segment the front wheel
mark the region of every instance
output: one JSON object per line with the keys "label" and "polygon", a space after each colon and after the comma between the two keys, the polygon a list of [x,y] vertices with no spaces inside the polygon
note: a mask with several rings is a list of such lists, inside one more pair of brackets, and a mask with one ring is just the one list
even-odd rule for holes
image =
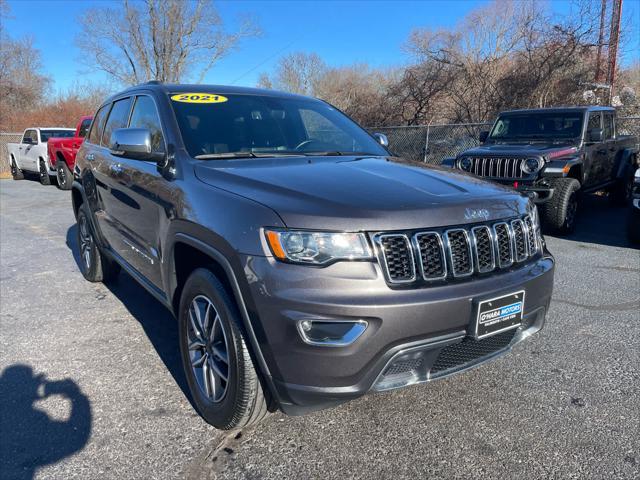
{"label": "front wheel", "polygon": [[45,186],[51,185],[51,179],[49,175],[47,167],[44,160],[41,159],[39,163],[39,179],[41,184]]}
{"label": "front wheel", "polygon": [[59,189],[64,190],[71,190],[72,186],[73,179],[71,171],[65,162],[61,160],[56,161],[57,184]]}
{"label": "front wheel", "polygon": [[100,282],[107,283],[115,279],[120,271],[120,267],[118,264],[104,256],[97,244],[90,224],[88,208],[83,203],[79,209],[77,219],[77,242],[79,247],[80,261],[80,269],[85,279],[91,282]]}
{"label": "front wheel", "polygon": [[11,173],[13,180],[20,180],[24,179],[24,174],[22,170],[17,166],[16,162],[12,158],[10,165]]}
{"label": "front wheel", "polygon": [[609,195],[614,206],[628,206],[631,202],[634,185],[634,171],[630,169],[630,173],[621,179],[612,190]]}
{"label": "front wheel", "polygon": [[542,218],[545,225],[552,230],[562,234],[568,234],[574,231],[578,212],[579,202],[580,184],[578,180],[571,178],[560,178],[550,180],[551,186],[554,190],[552,198],[542,206]]}
{"label": "front wheel", "polygon": [[194,271],[186,282],[181,297],[179,313],[179,331],[181,356],[189,388],[198,412],[206,421],[217,428],[226,430],[244,427],[258,422],[268,414],[267,402],[257,373],[240,327],[240,317],[237,307],[217,277],[209,270],[201,268]]}

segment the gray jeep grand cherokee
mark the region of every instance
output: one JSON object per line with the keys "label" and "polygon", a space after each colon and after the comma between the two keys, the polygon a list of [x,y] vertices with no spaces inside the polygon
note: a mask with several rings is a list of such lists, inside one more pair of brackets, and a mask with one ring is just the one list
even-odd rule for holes
{"label": "gray jeep grand cherokee", "polygon": [[382,391],[440,378],[495,358],[543,327],[552,292],[554,263],[541,235],[535,206],[521,194],[460,172],[399,162],[384,147],[384,136],[372,136],[335,108],[319,100],[277,92],[233,87],[169,85],[152,82],[120,92],[101,105],[77,158],[72,195],[83,274],[88,281],[111,281],[123,268],[178,317],[182,360],[194,403],[204,419],[220,429],[238,428],[257,421],[276,407],[291,415],[336,405],[372,391]]}

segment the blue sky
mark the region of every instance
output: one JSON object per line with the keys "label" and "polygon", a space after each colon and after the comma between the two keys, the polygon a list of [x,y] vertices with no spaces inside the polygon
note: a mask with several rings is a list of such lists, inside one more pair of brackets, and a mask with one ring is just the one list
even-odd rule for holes
{"label": "blue sky", "polygon": [[[317,52],[328,64],[338,65],[356,62],[366,62],[373,66],[389,66],[400,65],[409,61],[401,47],[412,29],[418,27],[452,27],[468,12],[484,2],[473,0],[426,1],[326,1],[217,1],[216,5],[223,18],[232,26],[238,14],[249,13],[255,17],[263,30],[262,37],[244,41],[238,50],[215,66],[204,80],[209,83],[255,86],[260,72],[271,71],[278,58],[287,53],[295,51]],[[6,32],[11,36],[31,35],[42,54],[45,72],[54,79],[54,90],[65,90],[75,82],[104,81],[101,72],[91,72],[77,61],[83,52],[75,44],[74,38],[77,32],[75,18],[89,7],[110,4],[117,7],[118,1],[46,0],[9,0],[11,18],[5,22]],[[623,13],[626,21],[633,24],[633,36],[640,39],[640,0],[624,0]],[[637,40],[634,47],[624,52],[622,62],[627,64],[640,56]],[[551,1],[551,8],[562,15],[570,8],[569,0]]]}

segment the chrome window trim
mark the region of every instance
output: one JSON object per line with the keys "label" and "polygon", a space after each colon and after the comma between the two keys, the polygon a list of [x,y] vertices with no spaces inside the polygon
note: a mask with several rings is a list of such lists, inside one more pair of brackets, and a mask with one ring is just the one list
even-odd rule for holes
{"label": "chrome window trim", "polygon": [[[500,268],[505,268],[513,265],[514,261],[514,249],[513,234],[509,225],[507,222],[498,222],[493,224],[492,228],[495,236],[495,250],[496,254],[497,262]],[[499,246],[499,242],[498,235],[496,229],[499,225],[503,225],[506,227],[509,238],[510,257],[510,261],[503,264],[501,259]]]}
{"label": "chrome window trim", "polygon": [[[474,271],[473,255],[471,245],[469,234],[467,230],[463,228],[448,229],[444,233],[446,248],[451,267],[451,272],[454,278],[462,278],[473,275]],[[449,234],[457,231],[463,232],[466,240],[467,249],[469,257],[470,262],[470,271],[466,273],[457,273],[454,264],[452,251],[449,239]]]}
{"label": "chrome window trim", "polygon": [[[438,232],[432,231],[422,231],[414,234],[412,238],[413,246],[417,256],[416,259],[421,277],[426,281],[432,282],[433,281],[442,280],[446,278],[448,274],[447,261],[447,257],[444,243],[442,237]],[[424,272],[421,249],[420,249],[418,237],[425,235],[435,235],[439,244],[443,268],[443,275],[436,277],[427,277]]]}
{"label": "chrome window trim", "polygon": [[[495,270],[496,266],[495,248],[494,247],[495,242],[492,230],[486,224],[481,226],[476,226],[471,229],[471,236],[473,244],[474,260],[478,273],[487,273]],[[484,270],[480,268],[478,255],[477,242],[476,231],[486,229],[487,233],[488,231],[490,245],[491,255],[491,264],[490,268]]]}
{"label": "chrome window trim", "polygon": [[[416,280],[415,258],[412,243],[406,234],[397,234],[393,233],[389,234],[381,233],[376,233],[373,237],[377,255],[380,262],[383,268],[384,273],[389,283],[394,284],[402,284],[411,283]],[[399,237],[403,238],[407,245],[411,268],[412,276],[410,279],[400,280],[395,280],[391,278],[383,245],[381,243],[381,239],[392,237],[396,238]]]}
{"label": "chrome window trim", "polygon": [[[513,250],[515,262],[522,262],[526,260],[529,256],[528,238],[524,222],[520,218],[511,220],[510,224],[513,234],[514,250]],[[518,248],[515,231],[514,225],[519,224],[522,229],[523,235],[524,250],[524,254],[521,258],[518,254]]]}

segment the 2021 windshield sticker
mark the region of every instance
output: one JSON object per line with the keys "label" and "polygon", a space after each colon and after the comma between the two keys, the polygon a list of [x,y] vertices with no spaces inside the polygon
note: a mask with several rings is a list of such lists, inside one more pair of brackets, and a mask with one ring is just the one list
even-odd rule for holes
{"label": "2021 windshield sticker", "polygon": [[224,96],[216,94],[206,93],[184,93],[180,94],[176,94],[171,96],[171,100],[178,102],[189,103],[220,103],[227,102],[228,98]]}

